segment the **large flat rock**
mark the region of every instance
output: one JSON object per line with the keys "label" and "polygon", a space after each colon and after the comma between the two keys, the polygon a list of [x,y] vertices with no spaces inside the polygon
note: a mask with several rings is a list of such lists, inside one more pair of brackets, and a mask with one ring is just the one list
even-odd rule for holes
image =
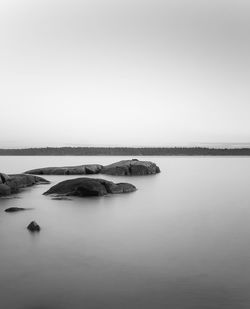
{"label": "large flat rock", "polygon": [[101,171],[102,167],[102,165],[96,164],[89,164],[87,165],[74,166],[56,167],[51,167],[39,168],[31,170],[25,172],[25,174],[42,175],[80,175],[97,174]]}
{"label": "large flat rock", "polygon": [[134,160],[123,160],[103,167],[101,171],[102,174],[104,174],[122,176],[130,176],[147,175],[156,174],[160,172],[160,168],[154,163],[149,161],[140,161],[136,159],[132,159]]}
{"label": "large flat rock", "polygon": [[99,164],[92,164],[76,166],[52,167],[39,168],[31,170],[25,172],[26,174],[43,175],[80,175],[97,174],[101,173],[102,174],[115,175],[120,176],[149,175],[156,174],[160,172],[160,168],[154,163],[149,161],[140,161],[136,159],[131,160],[123,160],[109,165],[103,166]]}
{"label": "large flat rock", "polygon": [[22,188],[29,187],[38,184],[46,184],[50,182],[41,177],[36,176],[32,175],[21,174],[9,175],[2,173],[0,173],[0,196],[4,196],[16,193]]}
{"label": "large flat rock", "polygon": [[94,196],[103,196],[109,194],[127,193],[135,191],[136,187],[134,185],[127,183],[115,183],[102,179],[97,179],[89,178],[83,177],[85,178],[80,178],[63,181],[50,188],[44,195],[56,194],[58,195],[77,196],[83,197]]}

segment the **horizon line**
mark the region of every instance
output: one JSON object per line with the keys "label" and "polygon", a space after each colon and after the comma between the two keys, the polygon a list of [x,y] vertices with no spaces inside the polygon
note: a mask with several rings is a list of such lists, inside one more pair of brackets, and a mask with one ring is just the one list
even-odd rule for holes
{"label": "horizon line", "polygon": [[[144,148],[155,149],[159,148],[163,149],[174,148],[198,148],[219,149],[235,149],[250,148],[250,142],[248,143],[204,143],[184,145],[182,144],[178,145],[172,144],[174,145],[158,146],[39,146],[19,147],[15,148],[9,147],[0,147],[0,150],[18,150],[39,149],[49,149],[54,148],[52,149],[73,148],[104,148],[112,148],[110,149],[122,148],[129,149],[127,148],[137,149]],[[227,147],[230,146],[232,147]]]}

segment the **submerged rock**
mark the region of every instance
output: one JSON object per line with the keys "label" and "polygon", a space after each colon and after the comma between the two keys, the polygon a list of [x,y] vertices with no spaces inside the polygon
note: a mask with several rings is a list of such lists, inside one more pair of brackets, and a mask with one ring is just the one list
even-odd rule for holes
{"label": "submerged rock", "polygon": [[12,207],[5,209],[5,212],[14,212],[23,211],[27,209],[25,208],[15,207]]}
{"label": "submerged rock", "polygon": [[57,197],[53,197],[52,200],[63,200],[69,201],[73,200],[65,196],[55,196]]}
{"label": "submerged rock", "polygon": [[41,228],[40,227],[35,221],[32,221],[27,227],[27,229],[33,232],[38,231],[40,231]]}
{"label": "submerged rock", "polygon": [[76,179],[72,179],[61,182],[52,187],[46,192],[43,194],[46,195],[55,194],[71,196],[89,197],[90,196],[103,196],[109,194],[127,193],[135,191],[136,187],[134,185],[127,183],[118,183],[116,184],[112,182],[103,179],[83,178],[78,178]]}
{"label": "submerged rock", "polygon": [[140,161],[136,159],[132,159],[134,160],[123,160],[103,167],[101,171],[102,174],[104,174],[122,176],[128,176],[147,175],[160,173],[160,169],[155,163],[148,161]]}
{"label": "submerged rock", "polygon": [[9,195],[7,196],[0,196],[0,199],[3,200],[20,199],[22,199],[20,198],[22,197],[13,195]]}
{"label": "submerged rock", "polygon": [[8,175],[1,173],[0,174],[0,196],[4,196],[12,194],[18,192],[20,188],[23,188],[31,186],[38,184],[46,184],[50,183],[50,182],[43,178],[36,176],[32,175],[18,174]]}
{"label": "submerged rock", "polygon": [[93,174],[97,174],[101,171],[102,167],[102,165],[96,164],[90,164],[86,165],[75,166],[55,167],[49,167],[41,168],[30,170],[25,172],[25,174],[42,175],[82,175]]}

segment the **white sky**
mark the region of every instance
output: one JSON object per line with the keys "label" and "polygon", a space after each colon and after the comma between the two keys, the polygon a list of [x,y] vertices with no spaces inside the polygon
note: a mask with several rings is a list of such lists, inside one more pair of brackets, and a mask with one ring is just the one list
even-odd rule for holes
{"label": "white sky", "polygon": [[233,1],[211,0],[39,0],[0,0],[0,110],[1,114],[0,129],[0,147],[35,147],[39,146],[88,145],[162,146],[172,144],[181,144],[207,142],[250,142],[250,93],[249,89],[250,73],[250,2],[238,0]]}

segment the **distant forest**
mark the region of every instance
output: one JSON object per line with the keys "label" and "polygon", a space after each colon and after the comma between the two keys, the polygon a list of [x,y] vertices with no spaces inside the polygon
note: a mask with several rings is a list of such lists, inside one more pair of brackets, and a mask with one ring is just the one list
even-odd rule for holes
{"label": "distant forest", "polygon": [[74,156],[109,156],[107,155],[116,156],[178,156],[176,155],[185,156],[250,156],[250,148],[226,148],[222,149],[218,148],[194,147],[189,148],[187,147],[179,147],[159,148],[143,147],[139,148],[135,147],[58,147],[60,148],[52,147],[48,147],[46,148],[37,148],[15,149],[0,149],[0,156],[64,156],[69,155]]}

